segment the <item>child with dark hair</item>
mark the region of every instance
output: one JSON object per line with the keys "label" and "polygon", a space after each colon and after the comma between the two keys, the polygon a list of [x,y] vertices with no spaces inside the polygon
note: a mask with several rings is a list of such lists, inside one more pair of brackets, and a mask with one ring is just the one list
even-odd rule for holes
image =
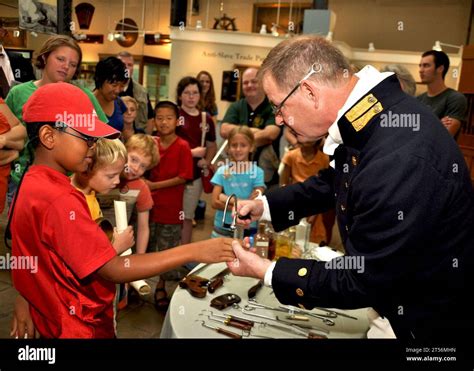
{"label": "child with dark hair", "polygon": [[[35,142],[35,161],[22,179],[9,215],[12,239],[12,257],[26,259],[37,259],[36,272],[20,269],[12,270],[13,285],[29,304],[33,324],[42,338],[111,338],[115,337],[113,322],[113,300],[115,293],[115,283],[128,282],[153,276],[190,261],[214,262],[232,261],[234,257],[229,239],[211,240],[178,247],[172,250],[149,254],[118,256],[107,236],[91,218],[84,195],[72,186],[67,172],[84,172],[92,162],[96,142],[100,137],[117,138],[120,133],[98,119],[88,96],[78,88],[66,83],[44,85],[34,92],[24,108],[24,118],[30,138]],[[17,323],[17,335],[21,337],[25,332],[25,323]],[[88,125],[84,125],[84,117],[91,120]]]}
{"label": "child with dark hair", "polygon": [[[186,182],[193,178],[193,166],[191,152],[188,142],[176,135],[176,128],[178,124],[178,108],[173,102],[163,101],[157,104],[155,110],[155,126],[160,138],[158,144],[160,159],[160,163],[152,169],[147,183],[152,194],[154,204],[151,212],[150,225],[149,251],[161,251],[173,248],[181,244],[182,225],[185,217],[183,213],[183,197]],[[178,280],[188,273],[188,270],[174,270],[160,275],[160,279],[156,286],[155,297],[155,307],[159,310],[166,310],[169,302],[165,288],[166,281]]]}
{"label": "child with dark hair", "polygon": [[124,126],[124,120],[123,116],[127,109],[126,105],[118,95],[123,91],[130,77],[127,69],[124,63],[119,59],[115,57],[109,57],[97,63],[94,77],[95,85],[94,94],[106,115],[111,126],[120,131],[122,131]]}

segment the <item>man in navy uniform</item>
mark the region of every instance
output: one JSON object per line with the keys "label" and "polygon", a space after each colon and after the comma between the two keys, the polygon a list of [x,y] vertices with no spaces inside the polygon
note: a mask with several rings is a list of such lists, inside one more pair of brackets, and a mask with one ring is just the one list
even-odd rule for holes
{"label": "man in navy uniform", "polygon": [[[380,73],[369,65],[354,75],[342,53],[323,38],[304,36],[283,41],[273,49],[263,63],[260,74],[265,92],[273,104],[277,124],[290,126],[300,142],[314,141],[328,134],[323,151],[332,157],[331,167],[304,182],[271,191],[255,200],[239,202],[238,215],[251,215],[252,220],[263,219],[270,220],[277,231],[298,223],[300,218],[336,208],[337,218],[346,254],[328,263],[311,260],[281,258],[275,263],[244,250],[234,241],[234,248],[239,264],[228,264],[234,274],[257,277],[273,288],[275,295],[280,302],[310,309],[316,306],[347,309],[373,307],[380,315],[388,318],[397,337],[405,339],[429,339],[445,336],[454,338],[460,333],[474,328],[472,315],[467,311],[474,268],[474,194],[464,159],[448,132],[430,110],[414,98],[403,93],[396,76],[390,73]],[[250,220],[240,220],[247,225]]]}

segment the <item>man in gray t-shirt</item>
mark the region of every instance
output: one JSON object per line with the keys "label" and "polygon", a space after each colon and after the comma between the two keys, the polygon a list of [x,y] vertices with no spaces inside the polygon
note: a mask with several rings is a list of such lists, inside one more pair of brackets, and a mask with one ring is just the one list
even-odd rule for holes
{"label": "man in gray t-shirt", "polygon": [[449,68],[449,58],[445,53],[440,51],[431,50],[423,53],[419,66],[419,72],[422,83],[427,84],[428,91],[418,96],[417,99],[431,107],[434,113],[448,130],[452,136],[456,138],[460,131],[461,125],[466,120],[467,108],[467,100],[464,95],[446,86],[444,82],[444,78]]}

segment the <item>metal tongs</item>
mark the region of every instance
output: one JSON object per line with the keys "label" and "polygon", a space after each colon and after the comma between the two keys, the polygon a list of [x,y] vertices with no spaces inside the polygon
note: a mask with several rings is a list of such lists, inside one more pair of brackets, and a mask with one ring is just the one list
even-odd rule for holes
{"label": "metal tongs", "polygon": [[[244,307],[241,310],[243,314],[272,321],[277,322],[277,324],[259,321],[254,321],[264,327],[271,327],[284,332],[290,332],[296,335],[311,339],[327,338],[328,331],[320,328],[310,327],[312,328],[303,328],[293,323],[282,320],[277,317],[275,318],[268,316],[250,312],[246,311]],[[324,334],[325,335],[320,335],[310,330],[312,329]]]}
{"label": "metal tongs", "polygon": [[242,335],[222,328],[220,327],[214,327],[207,324],[206,324],[204,320],[195,320],[202,323],[201,324],[202,326],[215,331],[228,337],[236,339],[242,339]]}
{"label": "metal tongs", "polygon": [[[250,323],[250,321],[243,321],[232,316],[217,315],[212,313],[212,311],[210,311],[211,314],[207,316],[210,321],[218,322],[230,327],[238,328],[239,329],[246,333],[247,337],[249,335],[254,323]],[[202,313],[198,315],[202,316],[207,314]]]}
{"label": "metal tongs", "polygon": [[303,311],[297,308],[288,307],[282,306],[277,307],[273,307],[259,303],[254,299],[248,299],[248,303],[245,307],[246,310],[253,310],[256,308],[261,308],[270,310],[288,313],[296,313],[308,315],[323,321],[323,323],[329,326],[334,326],[335,322],[331,319],[323,315],[316,314],[308,311]]}
{"label": "metal tongs", "polygon": [[[237,197],[235,194],[231,194],[227,199],[225,205],[223,213],[222,222],[222,228],[230,228],[233,232],[233,238],[239,240],[243,240],[244,236],[244,226],[237,224],[237,215],[241,219],[250,219],[250,215],[241,216],[237,214]],[[231,199],[234,199],[234,208],[235,212],[231,224],[225,222],[225,218],[227,214],[229,203]]]}

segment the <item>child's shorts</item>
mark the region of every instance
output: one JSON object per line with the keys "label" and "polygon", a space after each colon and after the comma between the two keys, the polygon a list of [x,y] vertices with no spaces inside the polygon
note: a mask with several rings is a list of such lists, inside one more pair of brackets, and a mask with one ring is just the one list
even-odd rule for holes
{"label": "child's shorts", "polygon": [[[147,252],[163,251],[181,245],[181,234],[182,224],[163,224],[150,222],[150,237]],[[188,274],[189,270],[183,267],[182,267],[166,272],[160,275],[163,280],[179,280]]]}
{"label": "child's shorts", "polygon": [[183,200],[184,217],[189,220],[193,219],[195,215],[195,211],[199,201],[203,189],[202,184],[201,178],[198,178],[191,183],[186,186],[184,191]]}

